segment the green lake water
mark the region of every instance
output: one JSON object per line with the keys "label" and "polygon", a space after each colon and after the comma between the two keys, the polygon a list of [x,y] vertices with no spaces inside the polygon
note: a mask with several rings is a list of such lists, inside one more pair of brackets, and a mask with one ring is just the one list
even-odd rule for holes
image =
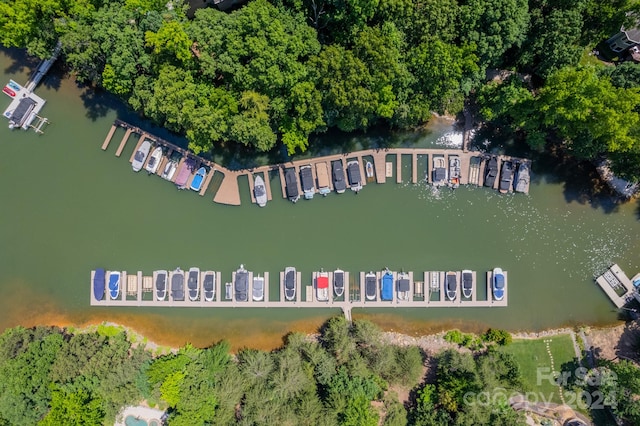
{"label": "green lake water", "polygon": [[[274,287],[280,270],[291,264],[303,272],[303,282],[309,282],[312,270],[342,268],[353,273],[388,267],[395,270],[477,270],[480,276],[497,265],[509,272],[509,308],[455,308],[354,310],[354,317],[366,316],[388,329],[414,334],[452,327],[478,331],[488,327],[534,330],[583,323],[598,325],[614,323],[618,317],[613,305],[593,280],[593,274],[614,261],[630,276],[639,270],[640,224],[637,202],[613,205],[606,198],[594,197],[574,181],[588,178],[578,170],[542,173],[533,165],[534,176],[529,195],[502,195],[480,187],[434,192],[427,184],[368,184],[358,196],[350,192],[293,204],[276,196],[263,210],[251,204],[246,180],[240,180],[242,207],[213,204],[211,192],[203,198],[190,191],[181,191],[160,178],[132,172],[128,159],[136,143],[133,137],[120,159],[113,155],[124,132],[119,129],[106,153],[99,149],[115,117],[141,124],[153,132],[169,138],[167,133],[143,123],[110,98],[96,95],[52,74],[35,91],[48,102],[42,112],[51,122],[43,135],[0,127],[0,248],[1,328],[17,325],[49,324],[78,325],[109,320],[131,326],[160,343],[179,345],[187,341],[202,346],[226,337],[235,346],[274,347],[288,330],[312,331],[329,316],[341,313],[337,310],[306,309],[90,308],[90,270],[97,267],[149,273],[153,270],[195,266],[222,271],[226,282],[240,263],[255,272],[270,271]],[[3,84],[10,78],[24,84],[29,72],[21,52],[2,49],[0,57]],[[428,146],[452,128],[440,119],[425,132],[403,137],[402,145]],[[350,149],[371,143],[371,138],[351,138]],[[410,181],[410,160],[403,160],[404,182]],[[271,180],[273,194],[281,194],[278,178]],[[393,136],[378,136],[380,145]],[[10,100],[1,96],[3,110]],[[227,157],[230,164],[242,160]]]}

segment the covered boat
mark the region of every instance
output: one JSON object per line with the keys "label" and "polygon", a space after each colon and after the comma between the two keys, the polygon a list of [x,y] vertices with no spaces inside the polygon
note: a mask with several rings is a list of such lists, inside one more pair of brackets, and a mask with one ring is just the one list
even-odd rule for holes
{"label": "covered boat", "polygon": [[252,297],[253,301],[262,301],[264,298],[264,277],[258,276],[254,276],[253,279],[252,293]]}
{"label": "covered boat", "polygon": [[239,269],[235,272],[234,286],[235,300],[237,301],[244,302],[248,301],[248,273],[242,264],[241,264]]}
{"label": "covered boat", "polygon": [[492,290],[493,296],[496,301],[500,301],[504,299],[505,285],[505,281],[503,272],[501,268],[494,268],[492,275]]}
{"label": "covered boat", "polygon": [[457,276],[455,272],[446,272],[445,284],[446,288],[445,289],[445,293],[448,300],[452,301],[456,299],[457,295],[457,286],[458,288],[457,280]]}
{"label": "covered boat", "polygon": [[118,299],[120,294],[120,285],[121,273],[118,271],[111,271],[109,274],[108,288],[111,299]]}
{"label": "covered boat", "polygon": [[473,284],[473,276],[472,271],[468,270],[463,270],[462,273],[462,291],[463,297],[467,298],[471,298],[472,294]]}
{"label": "covered boat", "polygon": [[93,288],[94,298],[99,301],[103,300],[105,292],[105,287],[106,279],[105,270],[101,268],[95,269],[93,280]]}
{"label": "covered boat", "polygon": [[200,167],[196,172],[196,173],[189,188],[192,190],[198,192],[200,191],[205,180],[207,175],[207,169],[204,167]]}
{"label": "covered boat", "polygon": [[493,156],[486,162],[485,171],[484,186],[493,188],[495,184],[496,179],[498,175],[498,162],[497,157]]}
{"label": "covered boat", "polygon": [[179,169],[178,174],[175,180],[176,186],[180,189],[186,188],[186,185],[195,165],[195,160],[191,159],[192,158],[187,158]]}
{"label": "covered boat", "polygon": [[225,299],[227,300],[231,300],[232,296],[233,288],[233,286],[231,282],[227,282],[226,284],[225,282]]}
{"label": "covered boat", "polygon": [[504,161],[502,165],[500,177],[499,190],[500,193],[506,193],[512,190],[513,175],[513,163],[510,161]]}
{"label": "covered boat", "polygon": [[285,181],[287,198],[294,203],[295,203],[299,200],[299,196],[298,185],[296,174],[294,169],[290,168],[285,170]]}
{"label": "covered boat", "polygon": [[26,96],[21,98],[18,104],[14,110],[10,114],[9,118],[9,123],[8,127],[11,129],[16,128],[22,128],[26,130],[32,121],[35,114],[34,110],[37,106],[37,102],[30,97]]}
{"label": "covered boat", "polygon": [[153,150],[145,167],[146,171],[151,174],[155,174],[158,168],[162,158],[163,152],[162,148],[159,146]]}
{"label": "covered boat", "polygon": [[216,276],[214,271],[205,271],[202,278],[202,282],[204,297],[205,301],[213,301],[215,297],[216,287]]}
{"label": "covered boat", "polygon": [[182,301],[185,299],[184,280],[184,272],[180,268],[176,268],[176,270],[172,272],[170,276],[171,286],[171,296],[172,300],[177,301]]}
{"label": "covered boat", "polygon": [[159,270],[155,271],[156,279],[155,283],[156,297],[158,301],[164,301],[166,297],[167,291],[168,272],[165,270]]}
{"label": "covered boat", "polygon": [[372,163],[369,161],[367,161],[365,166],[366,176],[368,178],[373,178],[374,176],[374,171]]}
{"label": "covered boat", "polygon": [[340,269],[336,269],[333,274],[333,287],[334,293],[336,297],[340,297],[343,295],[344,291],[344,271]]}
{"label": "covered boat", "polygon": [[332,161],[332,172],[333,184],[334,188],[338,194],[344,193],[346,189],[346,184],[345,177],[342,160]]}
{"label": "covered boat", "polygon": [[134,155],[134,160],[133,158],[132,165],[133,171],[137,172],[141,170],[146,160],[148,155],[151,148],[151,144],[150,141],[145,139],[137,150]]}
{"label": "covered boat", "polygon": [[310,165],[305,165],[300,167],[300,173],[301,185],[304,196],[304,198],[308,200],[313,198],[315,193],[315,188],[312,174],[312,170]]}
{"label": "covered boat", "polygon": [[297,273],[295,267],[286,267],[284,275],[284,292],[286,300],[291,301],[296,298],[297,280]]}
{"label": "covered boat", "polygon": [[328,301],[329,292],[328,273],[323,271],[317,273],[316,278],[316,299],[319,301]]}
{"label": "covered boat", "polygon": [[431,291],[438,292],[440,291],[440,272],[431,272],[431,280],[430,287]]}
{"label": "covered boat", "polygon": [[394,280],[393,273],[387,269],[383,272],[381,280],[381,300],[385,301],[389,301],[393,300]]}
{"label": "covered boat", "polygon": [[375,274],[372,272],[370,272],[365,275],[365,296],[366,300],[376,300],[377,287],[376,283],[377,279]]}
{"label": "covered boat", "polygon": [[360,171],[360,167],[358,161],[352,160],[347,163],[347,174],[351,190],[355,192],[359,192],[362,188],[361,176]]}
{"label": "covered boat", "polygon": [[398,274],[397,284],[397,295],[398,299],[404,301],[408,301],[410,297],[410,280],[409,274],[403,271]]}
{"label": "covered boat", "polygon": [[189,294],[189,298],[191,301],[195,301],[199,298],[200,278],[200,269],[196,267],[189,268],[188,275],[187,286]]}
{"label": "covered boat", "polygon": [[331,192],[330,185],[328,170],[326,162],[319,162],[315,164],[316,168],[317,184],[318,191],[321,195],[325,196]]}
{"label": "covered boat", "polygon": [[177,168],[178,163],[174,160],[169,160],[165,166],[161,176],[164,179],[170,181],[172,180],[174,175]]}
{"label": "covered boat", "polygon": [[267,202],[267,196],[265,187],[265,183],[263,179],[260,175],[255,175],[254,184],[254,194],[257,204],[261,207],[266,206]]}
{"label": "covered boat", "polygon": [[458,155],[449,155],[449,186],[452,188],[458,188],[460,184],[461,171],[461,167],[460,158]]}
{"label": "covered boat", "polygon": [[446,185],[447,181],[447,171],[445,159],[444,155],[433,155],[432,183],[435,187]]}
{"label": "covered boat", "polygon": [[514,186],[516,192],[524,193],[528,192],[528,189],[530,181],[530,175],[529,164],[525,161],[523,161],[518,164],[516,176]]}

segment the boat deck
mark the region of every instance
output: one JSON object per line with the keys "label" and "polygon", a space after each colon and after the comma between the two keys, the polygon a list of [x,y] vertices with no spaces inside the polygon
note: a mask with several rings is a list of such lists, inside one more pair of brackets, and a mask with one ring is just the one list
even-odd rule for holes
{"label": "boat deck", "polygon": [[639,298],[638,294],[633,285],[631,280],[627,276],[620,268],[617,264],[614,264],[595,279],[596,283],[600,286],[615,305],[619,308],[623,307],[627,303],[635,297]]}

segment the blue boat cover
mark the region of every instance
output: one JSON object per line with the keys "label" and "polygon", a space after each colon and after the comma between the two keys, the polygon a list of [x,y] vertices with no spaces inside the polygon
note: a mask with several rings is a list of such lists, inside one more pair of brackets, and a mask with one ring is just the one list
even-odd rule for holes
{"label": "blue boat cover", "polygon": [[95,269],[93,285],[94,289],[94,296],[97,301],[102,300],[104,296],[105,288],[105,270],[101,268]]}
{"label": "blue boat cover", "polygon": [[494,276],[493,294],[494,293],[495,298],[500,298],[504,296],[504,276],[500,274],[498,274]]}
{"label": "blue boat cover", "polygon": [[109,277],[109,282],[108,286],[109,288],[110,294],[112,298],[117,297],[119,290],[119,282],[120,278],[118,274],[111,273]]}
{"label": "blue boat cover", "polygon": [[393,299],[393,276],[391,272],[386,272],[382,278],[382,284],[381,299],[384,301],[389,301]]}

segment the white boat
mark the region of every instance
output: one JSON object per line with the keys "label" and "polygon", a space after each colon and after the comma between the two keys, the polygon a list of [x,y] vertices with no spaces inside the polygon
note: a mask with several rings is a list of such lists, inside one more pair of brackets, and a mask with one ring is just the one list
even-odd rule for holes
{"label": "white boat", "polygon": [[215,297],[216,287],[216,275],[214,271],[204,271],[202,278],[202,282],[204,297],[205,301],[213,301]]}
{"label": "white boat", "polygon": [[264,298],[264,277],[258,276],[254,276],[253,278],[252,291],[252,297],[253,301],[262,301]]}
{"label": "white boat", "polygon": [[463,297],[467,298],[471,298],[473,289],[473,274],[471,270],[462,270],[462,280],[461,285]]}
{"label": "white boat", "polygon": [[156,292],[156,296],[158,301],[164,301],[167,293],[168,273],[165,269],[156,271],[156,280],[155,284]]}
{"label": "white boat", "polygon": [[151,148],[151,142],[145,139],[138,149],[134,155],[134,158],[132,162],[132,167],[135,172],[137,172],[141,170],[146,160],[148,155]]}
{"label": "white boat", "polygon": [[340,269],[336,269],[333,274],[333,287],[334,293],[336,297],[340,297],[343,295],[344,291],[344,271]]}
{"label": "white boat", "polygon": [[398,300],[404,301],[408,301],[410,297],[410,278],[408,273],[403,271],[398,274],[396,282],[397,290],[397,294]]}
{"label": "white boat", "polygon": [[155,174],[158,168],[162,158],[163,153],[162,148],[158,145],[153,151],[144,169],[150,174]]}
{"label": "white boat", "polygon": [[173,160],[169,160],[171,161],[168,161],[165,167],[161,177],[166,180],[171,181],[175,173],[177,168],[177,164],[178,163]]}
{"label": "white boat", "polygon": [[192,301],[196,301],[199,297],[200,283],[200,269],[196,267],[191,267],[188,272],[187,287],[189,295],[189,299]]}
{"label": "white boat", "polygon": [[366,164],[365,169],[367,179],[375,177],[374,176],[374,171],[372,163],[369,161],[367,161]]}
{"label": "white boat", "polygon": [[284,274],[284,292],[286,301],[291,301],[296,298],[297,280],[297,272],[295,267],[286,267]]}
{"label": "white boat", "polygon": [[503,300],[505,291],[506,284],[503,272],[501,268],[497,267],[493,269],[492,278],[492,290],[493,296],[496,301],[500,301]]}
{"label": "white boat", "polygon": [[267,197],[265,188],[265,184],[263,178],[259,175],[255,175],[254,184],[254,194],[257,204],[261,207],[266,206],[267,202]]}
{"label": "white boat", "polygon": [[459,187],[461,174],[460,159],[458,155],[449,155],[449,186],[454,189]]}
{"label": "white boat", "polygon": [[433,186],[437,186],[436,187],[445,185],[447,183],[448,177],[446,162],[444,156],[440,155],[434,155],[433,158],[432,181]]}
{"label": "white boat", "polygon": [[446,296],[449,301],[454,301],[457,296],[458,287],[457,276],[455,272],[451,271],[446,273],[445,282],[445,292]]}
{"label": "white boat", "polygon": [[323,271],[317,273],[316,278],[316,299],[319,301],[328,301],[329,291],[328,287],[329,287],[328,273]]}

